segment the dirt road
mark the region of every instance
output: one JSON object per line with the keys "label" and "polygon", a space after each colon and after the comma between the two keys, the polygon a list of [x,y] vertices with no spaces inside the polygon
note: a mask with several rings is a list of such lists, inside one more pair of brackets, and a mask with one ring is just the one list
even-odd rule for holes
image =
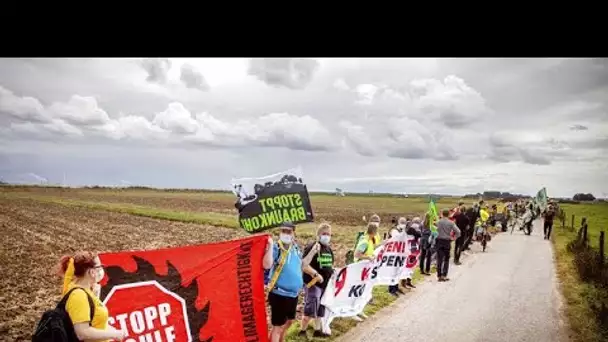
{"label": "dirt road", "polygon": [[465,342],[480,341],[505,342],[527,341],[542,342],[565,341],[564,324],[560,316],[561,299],[557,289],[552,247],[549,241],[543,240],[542,223],[537,220],[532,236],[525,236],[521,231],[500,234],[491,241],[486,252],[482,253],[478,245],[473,246],[473,251],[463,262],[461,266],[450,265],[449,277],[451,282],[439,283],[434,275],[404,298],[369,321],[361,324],[343,337],[340,341],[386,341]]}

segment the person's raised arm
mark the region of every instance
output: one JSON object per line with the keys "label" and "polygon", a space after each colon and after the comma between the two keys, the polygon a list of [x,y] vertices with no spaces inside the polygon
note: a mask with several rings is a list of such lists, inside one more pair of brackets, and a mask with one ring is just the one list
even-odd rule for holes
{"label": "person's raised arm", "polygon": [[263,259],[263,265],[264,269],[271,269],[273,264],[273,242],[274,244],[272,237],[268,237],[268,239],[265,253]]}
{"label": "person's raised arm", "polygon": [[307,255],[302,258],[302,267],[303,269],[310,264],[310,263],[315,255],[320,249],[320,245],[317,241],[311,248]]}

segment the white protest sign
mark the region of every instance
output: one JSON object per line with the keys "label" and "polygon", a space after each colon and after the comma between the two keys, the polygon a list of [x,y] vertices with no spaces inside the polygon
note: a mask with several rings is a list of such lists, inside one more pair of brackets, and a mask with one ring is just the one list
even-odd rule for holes
{"label": "white protest sign", "polygon": [[373,285],[395,285],[402,279],[411,277],[418,261],[419,251],[415,237],[402,233],[391,237],[386,243],[375,250],[373,261],[362,261],[348,265],[337,270],[328,281],[328,285],[320,303],[326,307],[326,314],[322,321],[324,331],[329,330],[330,323],[336,317],[351,317],[360,314],[371,298]]}
{"label": "white protest sign", "polygon": [[332,316],[337,317],[347,317],[354,316],[360,313],[371,298],[371,293],[373,285],[369,280],[371,274],[373,262],[369,261],[363,261],[351,264],[336,271],[329,280],[328,285],[321,300],[321,304],[331,311]]}
{"label": "white protest sign", "polygon": [[407,264],[408,258],[410,254],[411,244],[410,238],[414,238],[404,233],[393,235],[385,244],[377,248],[374,253],[375,259],[374,258],[373,276],[370,280],[374,282],[374,285],[394,285],[398,283],[400,279],[406,278],[403,275]]}

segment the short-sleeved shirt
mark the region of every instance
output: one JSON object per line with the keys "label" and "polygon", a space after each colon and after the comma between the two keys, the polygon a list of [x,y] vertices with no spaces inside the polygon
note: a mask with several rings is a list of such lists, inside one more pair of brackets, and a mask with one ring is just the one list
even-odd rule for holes
{"label": "short-sleeved shirt", "polygon": [[[106,329],[108,321],[108,310],[98,297],[93,292],[88,289],[84,289],[84,291],[80,290],[74,290],[70,295],[66,303],[66,312],[68,313],[73,324],[83,323],[87,323],[91,322],[91,327],[99,329]],[[87,293],[92,298],[95,305],[95,310],[93,320],[90,319],[90,310],[89,301],[87,297]],[[71,283],[68,288],[68,291],[78,285]]]}
{"label": "short-sleeved shirt", "polygon": [[[310,266],[322,276],[324,280],[322,283],[317,283],[316,285],[322,288],[326,288],[328,282],[333,272],[334,255],[331,247],[321,244],[320,243],[321,248],[315,257],[311,260]],[[303,255],[307,255],[309,253],[316,242],[314,242],[309,244],[305,247]],[[312,281],[312,277],[304,272],[303,279],[304,283],[306,284]]]}
{"label": "short-sleeved shirt", "polygon": [[[297,297],[303,287],[302,266],[302,257],[299,249],[295,244],[289,251],[284,265],[275,285],[275,287],[272,292],[279,295],[293,298]],[[287,251],[281,251],[277,242],[273,246],[273,255],[278,256],[280,252],[281,254]],[[270,275],[271,280],[274,272],[274,265]],[[277,257],[277,263],[280,262],[281,257]]]}

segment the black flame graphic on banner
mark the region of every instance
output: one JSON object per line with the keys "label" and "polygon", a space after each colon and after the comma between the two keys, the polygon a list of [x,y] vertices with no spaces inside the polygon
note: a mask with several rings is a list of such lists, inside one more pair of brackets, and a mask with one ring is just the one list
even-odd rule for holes
{"label": "black flame graphic on banner", "polygon": [[118,266],[108,266],[104,269],[109,281],[101,290],[102,301],[114,286],[119,285],[147,281],[156,281],[164,287],[184,299],[186,303],[186,308],[192,341],[197,342],[213,342],[213,336],[201,341],[199,337],[199,332],[208,321],[210,308],[210,302],[207,302],[205,306],[200,311],[196,309],[195,302],[198,296],[198,286],[196,281],[192,281],[190,285],[186,287],[181,287],[181,275],[171,263],[167,261],[168,273],[166,276],[157,275],[153,265],[144,259],[136,256],[132,256],[138,266],[136,272],[127,272]]}

